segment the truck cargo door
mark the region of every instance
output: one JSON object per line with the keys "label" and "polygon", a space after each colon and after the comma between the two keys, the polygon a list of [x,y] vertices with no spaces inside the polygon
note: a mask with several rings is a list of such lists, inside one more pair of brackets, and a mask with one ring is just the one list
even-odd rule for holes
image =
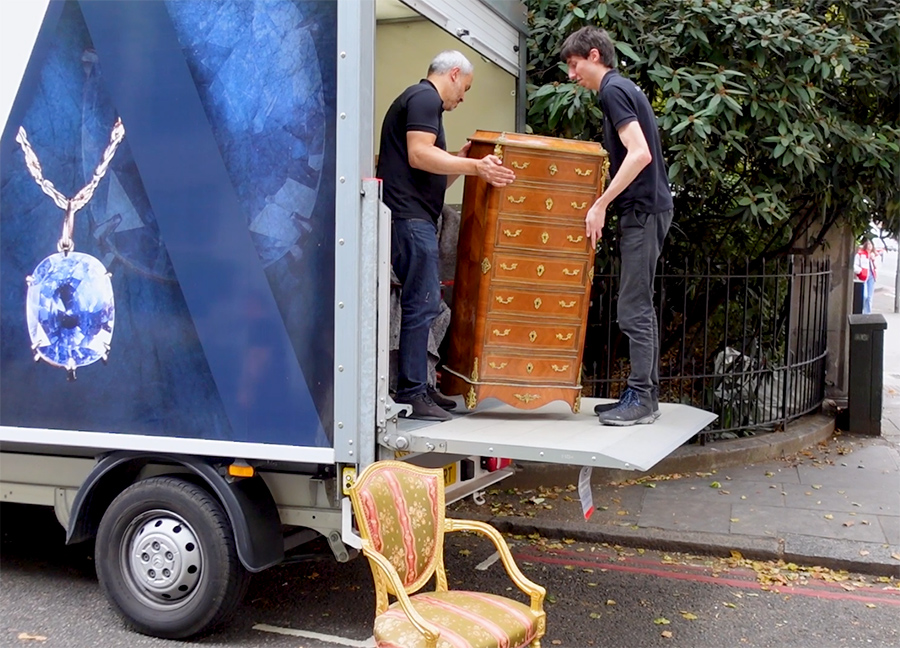
{"label": "truck cargo door", "polygon": [[660,403],[661,416],[654,424],[625,427],[600,426],[593,412],[594,405],[601,400],[588,398],[582,400],[581,413],[573,414],[567,404],[559,402],[550,404],[537,410],[523,411],[504,405],[480,404],[475,411],[456,415],[453,420],[441,423],[429,423],[400,419],[396,437],[390,439],[390,443],[403,445],[405,450],[412,452],[499,457],[521,460],[644,471],[648,470],[716,419],[716,415],[687,405]]}

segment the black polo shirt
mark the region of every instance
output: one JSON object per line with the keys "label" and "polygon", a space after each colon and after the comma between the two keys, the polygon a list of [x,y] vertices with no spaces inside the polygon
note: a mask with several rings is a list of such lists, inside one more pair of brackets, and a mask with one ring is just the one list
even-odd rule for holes
{"label": "black polo shirt", "polygon": [[436,146],[446,151],[446,142],[442,123],[443,103],[438,91],[430,81],[423,79],[419,83],[408,88],[393,102],[386,114],[382,128],[377,175],[383,182],[383,200],[391,210],[393,219],[415,219],[432,220],[436,225],[443,206],[447,184],[447,176],[435,174],[412,168],[409,163],[407,140],[407,131],[420,131],[436,135]]}
{"label": "black polo shirt", "polygon": [[649,147],[652,158],[651,163],[643,169],[626,189],[615,199],[614,204],[619,214],[624,214],[632,211],[653,214],[672,209],[673,203],[660,138],[658,125],[650,103],[646,96],[636,84],[612,70],[603,77],[599,92],[599,101],[604,117],[604,145],[609,154],[611,178],[615,176],[626,156],[627,150],[619,138],[618,129],[632,121],[638,121]]}

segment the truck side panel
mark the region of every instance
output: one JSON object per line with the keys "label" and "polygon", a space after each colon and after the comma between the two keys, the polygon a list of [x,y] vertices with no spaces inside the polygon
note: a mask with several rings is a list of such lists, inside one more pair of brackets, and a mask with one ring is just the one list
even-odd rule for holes
{"label": "truck side panel", "polygon": [[[207,2],[51,1],[2,134],[0,197],[0,426],[113,433],[329,448],[333,439],[335,124],[337,6],[332,2],[211,0]],[[98,260],[110,274],[113,299],[101,327],[108,328],[108,362],[83,362],[82,338],[92,336],[91,293],[79,292],[78,279],[64,268],[45,278],[40,298],[29,303],[27,280],[46,258],[70,255],[59,250],[67,200],[91,183],[96,173],[102,176],[84,207],[74,213],[73,250]],[[44,178],[56,187],[56,199],[35,182],[35,165],[27,166],[21,126]],[[110,155],[111,130],[120,117],[125,137]],[[75,381],[66,381],[66,363],[74,363]]]}

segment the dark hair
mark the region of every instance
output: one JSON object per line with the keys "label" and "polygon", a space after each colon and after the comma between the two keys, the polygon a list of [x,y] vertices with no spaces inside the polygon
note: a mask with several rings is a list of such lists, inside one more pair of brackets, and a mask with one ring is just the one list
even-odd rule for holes
{"label": "dark hair", "polygon": [[578,56],[587,59],[592,49],[597,49],[604,65],[611,68],[615,68],[617,63],[615,47],[611,38],[605,30],[591,26],[585,26],[568,36],[564,42],[560,54],[562,61],[566,61],[572,56]]}

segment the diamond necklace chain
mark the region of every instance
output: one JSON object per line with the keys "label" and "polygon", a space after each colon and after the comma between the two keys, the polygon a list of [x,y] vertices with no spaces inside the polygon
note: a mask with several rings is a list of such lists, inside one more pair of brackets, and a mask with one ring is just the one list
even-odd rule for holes
{"label": "diamond necklace chain", "polygon": [[90,182],[81,189],[73,198],[69,199],[56,189],[52,182],[44,178],[39,160],[28,139],[24,127],[19,128],[16,139],[24,152],[26,167],[35,181],[44,193],[50,197],[59,208],[66,212],[66,216],[64,220],[62,236],[57,246],[60,252],[68,253],[74,249],[74,243],[72,239],[75,213],[86,205],[91,199],[96,188],[106,173],[119,145],[124,138],[125,130],[121,118],[117,118],[110,135],[110,141],[105,150]]}

